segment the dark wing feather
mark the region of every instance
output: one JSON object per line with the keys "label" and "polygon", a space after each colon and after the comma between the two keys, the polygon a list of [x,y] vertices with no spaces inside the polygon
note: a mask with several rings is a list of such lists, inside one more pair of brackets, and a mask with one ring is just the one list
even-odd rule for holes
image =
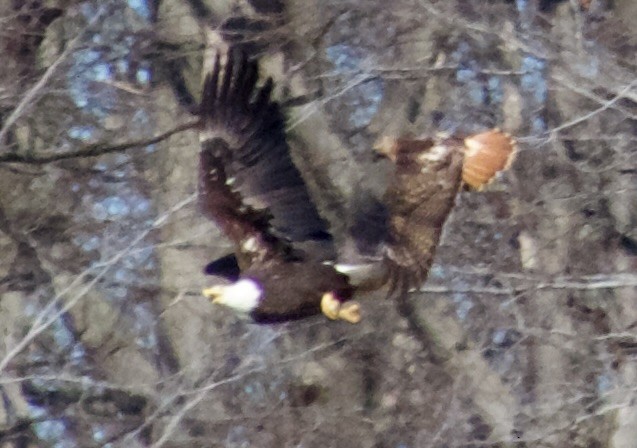
{"label": "dark wing feather", "polygon": [[389,232],[384,258],[389,286],[389,295],[406,293],[409,289],[419,287],[426,279],[431,266],[444,224],[454,205],[461,183],[463,148],[461,140],[450,139],[396,141],[395,175],[386,193],[386,202],[389,208]]}
{"label": "dark wing feather", "polygon": [[204,268],[204,272],[208,275],[212,275],[222,277],[231,282],[235,282],[239,279],[241,272],[238,259],[234,253],[232,253],[221,257],[211,262]]}
{"label": "dark wing feather", "polygon": [[270,99],[273,83],[269,78],[263,87],[257,87],[258,73],[257,62],[247,60],[246,54],[230,51],[223,67],[218,54],[212,72],[206,77],[200,109],[202,127],[200,136],[202,147],[200,158],[200,200],[205,213],[218,224],[225,233],[240,246],[249,238],[258,236],[259,243],[269,242],[271,248],[289,242],[319,241],[331,246],[331,236],[326,222],[321,218],[310,197],[301,175],[291,159],[285,135],[285,121],[278,104]]}

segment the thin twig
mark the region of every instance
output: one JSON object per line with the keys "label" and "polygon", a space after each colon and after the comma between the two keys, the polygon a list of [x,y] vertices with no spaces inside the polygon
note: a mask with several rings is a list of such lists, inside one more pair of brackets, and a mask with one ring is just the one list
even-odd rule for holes
{"label": "thin twig", "polygon": [[616,95],[616,96],[605,102],[598,108],[588,113],[584,114],[550,130],[549,133],[554,136],[558,132],[571,127],[588,120],[594,116],[612,107],[617,102],[625,97],[627,93],[631,91],[634,86],[637,85],[637,80],[633,80],[633,81],[620,90]]}
{"label": "thin twig", "polygon": [[[79,292],[65,303],[63,307],[54,313],[42,313],[35,319],[34,323],[22,340],[11,349],[0,362],[0,372],[3,372],[14,358],[25,349],[28,345],[48,328],[64,314],[76,305],[101,279],[110,269],[124,257],[138,244],[143,240],[155,229],[162,227],[167,221],[169,217],[182,208],[191,203],[195,200],[196,195],[194,194],[178,203],[165,213],[160,216],[145,230],[136,237],[126,249],[113,256],[93,278],[81,288]],[[52,303],[58,303],[71,289],[71,285],[75,285],[76,282],[72,282],[70,286],[66,288],[59,293],[52,299]],[[89,268],[75,279],[82,279],[89,273],[92,268]]]}
{"label": "thin twig", "polygon": [[0,142],[4,141],[6,134],[13,124],[22,116],[29,106],[33,104],[35,98],[53,76],[57,70],[72,52],[76,50],[78,44],[85,34],[87,30],[91,28],[102,16],[105,10],[103,7],[98,12],[78,34],[75,38],[72,39],[59,57],[51,64],[43,75],[38,81],[24,96],[17,106],[5,121],[3,126],[0,130]]}

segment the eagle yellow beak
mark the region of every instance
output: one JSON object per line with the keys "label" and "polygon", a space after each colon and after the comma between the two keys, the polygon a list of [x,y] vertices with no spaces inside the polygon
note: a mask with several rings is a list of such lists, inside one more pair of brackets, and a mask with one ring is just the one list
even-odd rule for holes
{"label": "eagle yellow beak", "polygon": [[203,289],[202,292],[203,296],[211,300],[211,302],[219,304],[223,302],[224,293],[226,287],[222,285],[216,285],[211,287]]}
{"label": "eagle yellow beak", "polygon": [[250,313],[254,311],[258,308],[259,302],[265,292],[260,287],[255,281],[248,279],[242,279],[234,283],[227,285],[216,285],[202,290],[202,294],[213,303],[229,307],[240,313]]}

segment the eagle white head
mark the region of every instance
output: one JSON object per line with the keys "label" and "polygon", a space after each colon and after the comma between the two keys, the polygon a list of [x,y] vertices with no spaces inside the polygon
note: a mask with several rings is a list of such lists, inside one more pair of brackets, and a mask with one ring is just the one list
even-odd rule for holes
{"label": "eagle white head", "polygon": [[208,298],[214,303],[223,305],[242,313],[249,313],[257,307],[263,295],[263,289],[259,286],[257,282],[251,279],[241,279],[234,283],[229,285],[218,285],[207,288],[202,291],[203,295]]}

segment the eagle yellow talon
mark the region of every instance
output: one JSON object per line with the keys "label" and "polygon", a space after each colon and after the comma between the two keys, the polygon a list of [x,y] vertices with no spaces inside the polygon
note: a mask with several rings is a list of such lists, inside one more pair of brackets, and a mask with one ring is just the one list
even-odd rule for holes
{"label": "eagle yellow talon", "polygon": [[323,295],[321,302],[321,311],[326,317],[332,320],[343,320],[350,323],[357,323],[361,321],[360,306],[357,302],[350,302],[342,303],[338,300],[333,292],[328,292]]}
{"label": "eagle yellow talon", "polygon": [[357,302],[347,302],[343,304],[338,312],[338,319],[346,321],[353,324],[359,323],[361,319],[360,306]]}
{"label": "eagle yellow talon", "polygon": [[341,303],[335,296],[333,292],[327,292],[322,296],[321,303],[321,310],[323,314],[327,317],[332,320],[338,319],[339,312],[341,307]]}

